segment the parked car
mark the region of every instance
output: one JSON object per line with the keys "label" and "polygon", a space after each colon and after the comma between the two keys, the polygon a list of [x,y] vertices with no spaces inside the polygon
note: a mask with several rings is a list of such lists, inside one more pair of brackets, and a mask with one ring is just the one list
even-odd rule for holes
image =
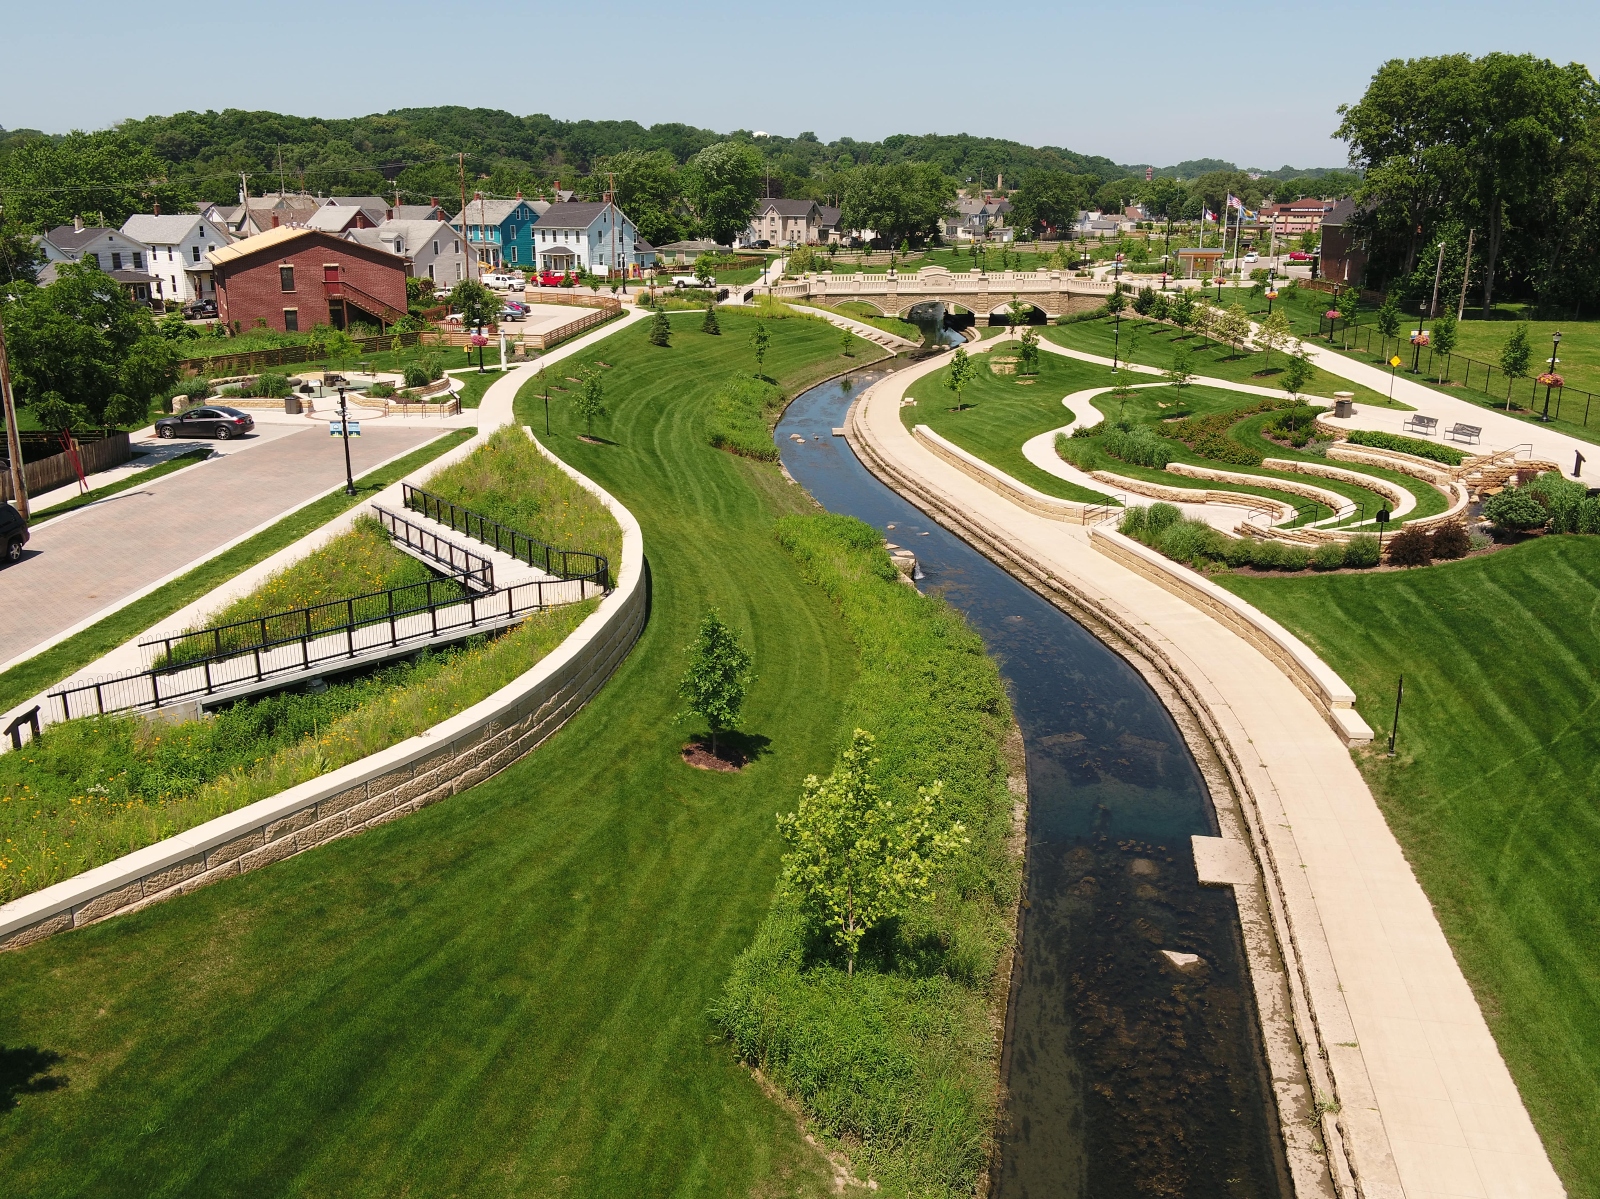
{"label": "parked car", "polygon": [[515,290],[520,289],[525,285],[523,279],[520,275],[507,273],[492,273],[482,276],[482,282],[490,288],[504,290]]}
{"label": "parked car", "polygon": [[751,247],[759,249],[769,249],[771,245],[770,239],[759,239],[752,242]]}
{"label": "parked car", "polygon": [[672,287],[705,288],[710,286],[712,281],[705,280],[695,275],[678,275],[672,277],[671,282]]}
{"label": "parked car", "polygon": [[522,321],[526,316],[526,310],[519,306],[515,307],[508,305],[501,309],[498,320],[502,322],[515,321]]}
{"label": "parked car", "polygon": [[0,503],[0,545],[4,552],[0,556],[0,565],[9,565],[20,560],[24,547],[30,536],[27,524],[15,508],[8,503]]}
{"label": "parked car", "polygon": [[225,440],[250,432],[254,426],[253,417],[247,412],[224,406],[206,406],[187,410],[177,416],[163,417],[154,424],[158,436],[164,439],[179,437],[201,437]]}
{"label": "parked car", "polygon": [[214,301],[202,299],[186,305],[183,309],[183,316],[188,319],[214,318],[217,314],[217,308]]}
{"label": "parked car", "polygon": [[[538,279],[539,286],[548,287],[558,287],[562,285],[564,280],[570,276],[568,272],[547,271],[540,272]],[[577,282],[577,273],[570,273],[573,283]]]}
{"label": "parked car", "polygon": [[1249,252],[1244,257],[1244,262],[1249,263],[1253,263],[1258,261],[1258,255],[1254,252]]}
{"label": "parked car", "polygon": [[1288,256],[1291,261],[1309,261],[1313,255],[1302,251],[1291,251]]}

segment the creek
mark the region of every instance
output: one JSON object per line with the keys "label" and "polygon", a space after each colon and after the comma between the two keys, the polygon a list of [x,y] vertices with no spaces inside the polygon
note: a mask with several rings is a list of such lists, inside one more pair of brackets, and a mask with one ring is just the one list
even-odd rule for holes
{"label": "creek", "polygon": [[[1003,675],[1024,741],[1029,794],[1025,901],[1004,1058],[1005,1114],[991,1193],[1004,1199],[1099,1199],[1112,1196],[1261,1197],[1291,1195],[1233,894],[1197,883],[1189,836],[1217,834],[1217,819],[1203,778],[1172,716],[1135,669],[1076,622],[879,482],[830,429],[841,426],[853,397],[887,371],[869,368],[804,392],[790,405],[776,431],[784,465],[827,510],[857,516],[918,557],[918,588],[942,593],[980,633]],[[1199,955],[1200,965],[1180,971],[1163,951]],[[929,337],[946,335],[942,311]]]}

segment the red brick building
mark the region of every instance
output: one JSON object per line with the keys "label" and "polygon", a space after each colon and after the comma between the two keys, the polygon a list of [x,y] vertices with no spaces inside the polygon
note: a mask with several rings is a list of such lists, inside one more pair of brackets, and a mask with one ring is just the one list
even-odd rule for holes
{"label": "red brick building", "polygon": [[208,253],[213,267],[219,319],[239,333],[257,327],[259,321],[280,332],[306,331],[322,323],[341,329],[355,323],[387,327],[407,314],[406,278],[410,273],[410,260],[381,249],[360,244],[320,230],[283,226]]}

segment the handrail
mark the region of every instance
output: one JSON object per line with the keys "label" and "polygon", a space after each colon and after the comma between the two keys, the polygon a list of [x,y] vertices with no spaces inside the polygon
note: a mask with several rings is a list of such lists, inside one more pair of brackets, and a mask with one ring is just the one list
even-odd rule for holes
{"label": "handrail", "polygon": [[390,533],[392,538],[447,568],[449,572],[469,584],[475,584],[483,591],[493,591],[495,587],[493,564],[487,557],[440,537],[435,533],[375,504],[374,510],[380,522]]}
{"label": "handrail", "polygon": [[1451,469],[1453,479],[1459,479],[1472,472],[1491,468],[1504,464],[1507,459],[1514,462],[1518,458],[1523,456],[1532,457],[1533,447],[1531,443],[1520,444],[1487,454],[1469,457],[1457,466]]}
{"label": "handrail", "polygon": [[31,739],[36,740],[40,737],[39,705],[34,705],[29,711],[19,714],[6,728],[3,734],[10,737],[14,749],[20,750],[22,746],[21,731],[22,725],[28,725],[31,731]]}
{"label": "handrail", "polygon": [[563,580],[585,580],[609,588],[609,562],[604,556],[585,551],[559,549],[437,495],[403,482],[402,487],[404,506],[532,566],[536,566]]}

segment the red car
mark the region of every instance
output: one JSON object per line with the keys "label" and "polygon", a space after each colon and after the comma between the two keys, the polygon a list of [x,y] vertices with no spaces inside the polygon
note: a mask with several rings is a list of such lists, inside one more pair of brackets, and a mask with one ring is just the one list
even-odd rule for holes
{"label": "red car", "polygon": [[1312,258],[1311,254],[1300,251],[1293,251],[1288,256],[1291,261],[1308,261]]}
{"label": "red car", "polygon": [[[545,287],[560,287],[568,276],[566,272],[544,271],[538,275],[538,285]],[[571,276],[576,283],[576,275]]]}

